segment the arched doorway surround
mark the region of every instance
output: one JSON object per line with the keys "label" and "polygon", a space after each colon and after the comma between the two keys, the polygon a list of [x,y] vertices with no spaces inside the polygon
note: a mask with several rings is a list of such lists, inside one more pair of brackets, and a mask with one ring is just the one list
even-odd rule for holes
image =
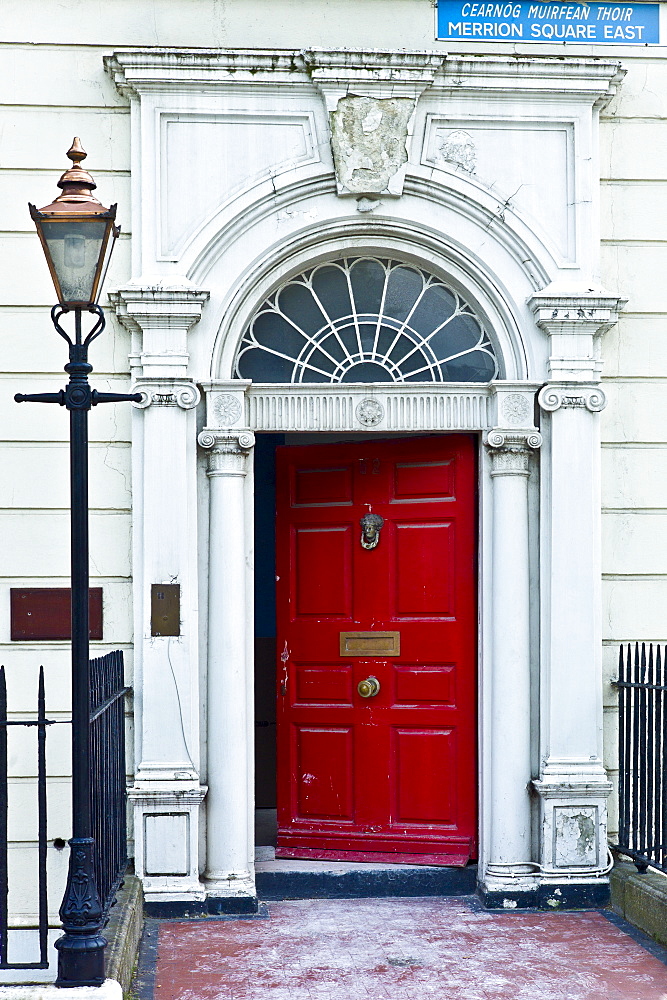
{"label": "arched doorway surround", "polygon": [[[224,541],[217,534],[238,521],[239,511],[249,505],[251,466],[246,457],[251,451],[253,431],[314,431],[371,433],[473,431],[481,435],[506,423],[510,429],[495,435],[496,447],[482,448],[480,456],[481,615],[480,662],[489,663],[492,646],[495,685],[480,677],[480,806],[489,834],[481,837],[481,862],[487,865],[494,853],[501,864],[531,860],[531,805],[528,788],[538,747],[530,723],[535,664],[531,667],[531,631],[528,537],[531,516],[535,533],[537,483],[535,475],[529,504],[529,471],[537,464],[532,456],[542,440],[533,421],[536,385],[525,378],[529,352],[521,341],[496,288],[486,289],[443,253],[418,256],[414,231],[407,249],[396,236],[374,246],[370,237],[325,241],[318,253],[309,255],[308,275],[341,260],[388,259],[410,268],[413,275],[427,273],[453,291],[480,322],[478,342],[493,344],[493,372],[519,369],[524,378],[472,382],[310,383],[259,383],[237,379],[206,382],[207,422],[198,440],[212,449],[209,470],[212,508],[209,583],[229,572],[230,540]],[[208,705],[229,706],[223,722],[218,714],[209,729],[209,825],[216,799],[221,803],[219,831],[209,838],[209,873],[215,873],[220,858],[231,851],[232,825],[221,804],[231,799],[230,776],[245,773],[248,727],[234,709],[222,668],[212,671],[210,658]],[[231,649],[250,648],[248,605],[241,606],[250,589],[236,586],[234,602],[209,592],[220,612],[213,630],[209,626],[209,653],[218,664],[230,661]],[[236,325],[241,332],[228,336],[235,349],[226,363],[241,376],[244,344],[250,344],[253,318],[304,270],[301,254],[287,267],[266,276],[256,275],[254,312],[238,310]],[[215,768],[222,780],[219,789],[212,780],[211,749],[214,739],[224,759],[239,751],[235,768]],[[506,522],[493,559],[491,542],[493,518]],[[239,853],[247,835],[247,821],[240,816],[236,836]],[[244,424],[248,431],[235,436],[231,423]],[[230,490],[236,492],[236,516],[231,514]],[[222,436],[211,427],[222,422],[229,426]],[[515,621],[511,632],[505,627],[509,616]],[[245,557],[238,551],[238,573]],[[493,751],[493,738],[504,750]],[[215,552],[226,565],[217,567]],[[495,623],[489,610],[495,606]],[[220,732],[231,734],[221,741]]]}
{"label": "arched doorway surround", "polygon": [[[489,898],[507,897],[510,873],[512,898],[539,895],[541,885],[559,886],[559,860],[570,885],[574,875],[563,841],[582,843],[573,816],[582,816],[595,832],[580,872],[584,885],[597,878],[604,867],[604,801],[609,789],[598,754],[562,755],[554,780],[537,779],[546,726],[569,725],[570,701],[555,697],[546,715],[537,693],[559,688],[544,671],[544,616],[553,613],[554,578],[538,558],[559,562],[560,554],[553,548],[554,524],[564,515],[572,532],[569,451],[574,435],[584,452],[591,499],[579,533],[595,546],[595,420],[604,400],[597,386],[576,382],[576,392],[561,381],[540,394],[541,411],[565,418],[567,441],[559,452],[551,421],[547,468],[539,475],[536,454],[544,439],[533,421],[538,383],[525,377],[540,346],[518,337],[519,324],[494,289],[478,285],[446,258],[439,270],[479,308],[505,371],[521,372],[522,377],[488,383],[412,383],[264,384],[228,377],[201,381],[207,415],[198,439],[206,459],[208,547],[198,573],[205,573],[209,612],[206,632],[207,690],[207,859],[204,884],[189,875],[192,894],[240,900],[253,898],[252,777],[252,487],[251,456],[256,431],[392,432],[475,431],[485,443],[480,450],[480,701],[479,705],[480,871]],[[142,811],[144,840],[168,807],[171,821],[190,796],[184,835],[191,837],[204,788],[200,783],[175,799],[148,797],[144,786],[132,793]],[[535,341],[552,327],[558,336],[569,321],[571,302],[535,295],[531,304],[542,329],[533,326]],[[222,369],[231,367],[251,313],[238,308],[213,353]],[[590,338],[608,322],[615,302],[598,298],[577,329]],[[160,901],[184,891],[185,876],[158,873],[144,876]],[[374,245],[368,237],[346,237],[345,249],[354,253],[395,254],[398,240]],[[304,263],[298,262],[274,275],[256,275],[255,305]],[[587,732],[599,708],[594,667],[586,700]],[[180,294],[186,323],[200,306],[193,293]],[[325,252],[310,258],[313,267],[341,250],[330,243]],[[585,567],[594,605],[596,598],[592,559]],[[561,487],[565,495],[561,512],[553,510],[553,498]],[[183,386],[177,406],[197,402]],[[566,480],[551,472],[554,461],[568,470]],[[412,241],[404,260],[415,266],[417,259]],[[151,391],[150,402],[156,405],[155,383],[137,382]],[[585,624],[591,651],[596,630]],[[532,830],[540,816],[543,833],[536,837]],[[544,518],[544,505],[551,501],[551,518]]]}
{"label": "arched doorway surround", "polygon": [[[554,845],[569,833],[556,833],[555,818],[570,809],[560,783],[553,798],[531,796],[540,748],[540,603],[535,591],[540,531],[540,495],[547,496],[536,456],[543,439],[534,423],[535,399],[539,386],[525,378],[496,380],[487,385],[445,383],[317,384],[263,384],[240,380],[213,380],[203,386],[207,397],[207,427],[200,433],[200,445],[211,448],[210,479],[213,505],[222,504],[211,527],[213,534],[236,521],[221,511],[231,509],[222,496],[235,482],[237,511],[241,511],[241,468],[249,488],[251,436],[233,435],[230,420],[243,421],[250,431],[397,432],[475,430],[485,439],[480,456],[480,762],[481,864],[488,893],[507,893],[507,875],[513,875],[512,892],[536,894],[542,878],[534,876],[540,864],[553,882],[559,877]],[[502,321],[490,295],[478,286],[471,295],[486,319],[492,315],[494,342],[512,346],[499,362],[510,369],[535,348],[512,345],[512,325]],[[587,754],[586,796],[598,796],[585,815],[602,824],[608,785],[598,759],[593,765]],[[249,620],[248,608],[227,603],[228,612],[217,622],[222,644],[216,658],[220,664],[229,658],[229,637],[237,630],[236,647],[241,645],[241,623]],[[602,835],[598,836],[581,877],[595,878],[606,863]],[[593,420],[602,397],[588,389],[575,405]],[[221,812],[219,834],[208,842],[212,855],[231,833],[228,817]],[[540,850],[550,852],[544,864],[533,828],[540,815],[550,826]],[[212,723],[216,733],[242,725],[233,711]],[[209,688],[208,706],[233,703],[222,691]],[[230,542],[211,536],[209,553],[229,551]],[[232,340],[242,347],[251,325],[246,317],[245,329]],[[227,776],[217,801],[230,801]],[[276,278],[259,287],[275,294]],[[316,254],[313,266],[333,257]],[[219,576],[214,565],[209,566],[209,581]],[[221,671],[212,675],[216,686],[223,680]],[[226,430],[212,430],[214,423],[227,425]],[[240,823],[239,846],[247,827]],[[209,629],[209,651],[215,637]],[[280,276],[293,275],[294,265]],[[238,730],[233,744],[241,746]],[[376,257],[387,251],[375,247]],[[474,284],[468,275],[466,291]],[[214,729],[209,729],[210,748]]]}
{"label": "arched doorway surround", "polygon": [[[595,109],[612,94],[617,65],[558,60],[559,105],[548,60],[519,66],[503,57],[458,61],[454,69],[433,54],[374,54],[419,104],[402,179],[387,195],[353,198],[336,183],[323,106],[314,104],[311,154],[203,210],[195,226],[170,243],[169,191],[179,191],[178,177],[160,186],[160,218],[151,216],[157,168],[169,180],[169,163],[160,161],[160,129],[170,129],[176,104],[187,117],[189,163],[199,134],[201,157],[206,155],[205,105],[236,84],[216,75],[227,54],[185,54],[176,67],[172,57],[120,52],[108,63],[119,85],[135,94],[133,113],[142,142],[133,149],[133,174],[146,197],[136,199],[134,282],[114,294],[118,315],[133,334],[132,364],[144,401],[136,407],[133,437],[135,534],[134,551],[137,717],[135,804],[136,859],[149,905],[194,904],[251,907],[253,898],[251,629],[252,609],[251,455],[255,431],[276,430],[365,434],[470,431],[480,438],[480,877],[489,901],[564,899],[578,886],[597,899],[604,892],[606,776],[602,767],[599,601],[599,412],[604,405],[596,339],[615,322],[619,301],[595,290]],[[492,336],[503,377],[486,385],[428,384],[258,385],[232,376],[237,347],[256,309],[284,280],[341,253],[395,256],[439,275],[473,304]],[[561,236],[553,239],[520,210],[457,164],[436,163],[431,152],[443,106],[436,72],[455,74],[458,95],[487,123],[491,92],[501,124],[512,119],[497,84],[505,74],[538,124],[561,129],[573,195],[563,201]],[[329,76],[341,62],[380,98],[366,54],[311,53],[288,64],[255,54],[234,54],[234,72],[247,62],[259,100],[277,101],[274,72],[299,75],[300,93],[308,96],[313,65],[330,110]],[[150,635],[150,583],[181,583],[181,636],[170,639]],[[192,105],[189,72],[202,93]],[[383,414],[371,427],[368,414]]]}

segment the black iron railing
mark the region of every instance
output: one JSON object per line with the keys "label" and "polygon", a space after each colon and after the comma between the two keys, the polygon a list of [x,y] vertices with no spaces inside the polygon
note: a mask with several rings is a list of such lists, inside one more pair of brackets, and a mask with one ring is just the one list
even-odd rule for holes
{"label": "black iron railing", "polygon": [[[46,727],[54,723],[46,718],[43,667],[39,672],[36,718],[28,720],[9,719],[7,709],[7,694],[5,670],[3,665],[0,669],[0,969],[48,969],[47,832],[46,793]],[[9,900],[8,818],[9,812],[8,751],[8,729],[14,726],[37,728],[37,841],[38,919],[39,960],[32,962],[9,962],[8,952],[9,938],[8,916]]]}
{"label": "black iron railing", "polygon": [[667,735],[664,730],[667,723],[667,646],[662,651],[659,645],[634,643],[619,649],[619,676],[616,685],[619,691],[619,821],[618,850],[633,859],[639,871],[645,871],[650,866],[667,873]]}
{"label": "black iron railing", "polygon": [[[46,727],[56,723],[46,718],[44,674],[40,666],[35,718],[17,719],[8,717],[5,669],[0,666],[0,969],[45,969],[49,967],[48,942],[46,732]],[[124,698],[131,689],[124,686],[123,654],[120,650],[90,661],[91,785],[91,808],[95,846],[95,876],[105,922],[127,867]],[[15,726],[36,728],[37,745],[37,839],[38,925],[39,959],[32,962],[9,961],[9,838],[10,785],[8,775],[8,732]]]}
{"label": "black iron railing", "polygon": [[131,690],[124,686],[123,652],[117,650],[90,661],[91,704],[91,753],[90,757],[92,832],[96,845],[95,870],[96,882],[105,921],[127,867],[125,748],[124,717],[125,695]]}

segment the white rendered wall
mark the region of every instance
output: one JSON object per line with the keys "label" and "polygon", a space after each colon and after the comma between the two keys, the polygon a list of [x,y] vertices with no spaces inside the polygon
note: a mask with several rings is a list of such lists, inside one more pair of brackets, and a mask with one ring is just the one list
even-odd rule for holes
{"label": "white rendered wall", "polygon": [[[58,178],[68,162],[65,155],[74,134],[81,134],[102,201],[120,203],[119,218],[124,229],[108,280],[122,280],[129,272],[129,110],[104,76],[98,51],[74,47],[31,50],[8,43],[4,31],[0,52],[3,73],[2,148],[0,155],[0,198],[4,209],[0,246],[0,333],[3,371],[0,375],[0,661],[6,668],[11,718],[35,717],[39,665],[44,664],[47,718],[61,722],[70,716],[70,651],[67,642],[10,642],[10,587],[65,587],[69,585],[69,524],[68,415],[64,407],[14,403],[14,392],[56,391],[66,384],[67,345],[54,332],[48,313],[56,298],[27,207],[28,199],[39,207],[52,201]],[[92,410],[89,421],[91,586],[103,588],[103,641],[91,642],[92,657],[117,647],[125,651],[126,683],[132,684],[131,493],[129,407],[112,404]],[[23,929],[10,934],[10,960],[36,961],[38,949],[33,927],[37,908],[36,863],[36,782],[35,731],[12,727],[9,734],[10,778],[10,926]],[[56,850],[53,841],[70,837],[70,726],[58,723],[47,730],[49,913],[55,929],[67,871],[68,849]],[[93,385],[102,390],[127,391],[129,337],[108,309],[106,333],[92,347]],[[16,9],[16,25],[22,21],[24,32],[40,17],[36,11]],[[127,716],[128,773],[133,773],[131,712]],[[53,979],[54,969],[23,973],[29,981]],[[0,983],[16,980],[16,973],[0,971]]]}
{"label": "white rendered wall", "polygon": [[[0,236],[0,333],[3,362],[0,401],[0,530],[4,545],[0,562],[0,661],[6,665],[13,713],[28,713],[33,706],[38,664],[45,663],[48,717],[65,718],[69,709],[67,644],[9,642],[9,587],[67,586],[67,414],[58,408],[13,403],[13,393],[52,390],[64,384],[65,344],[54,334],[47,314],[54,296],[26,207],[28,199],[40,206],[52,200],[73,134],[80,134],[103,202],[118,202],[123,234],[106,284],[119,286],[130,278],[130,109],[103,69],[102,58],[121,46],[364,46],[507,53],[507,47],[436,43],[431,0],[383,0],[383,16],[378,16],[378,0],[303,3],[295,0],[267,4],[250,0],[149,0],[102,6],[91,0],[73,0],[56,6],[49,0],[5,0],[0,55],[3,77],[0,195],[4,213]],[[604,664],[607,679],[615,675],[618,642],[634,639],[667,640],[664,526],[667,479],[667,429],[661,415],[667,364],[664,287],[667,164],[666,66],[662,51],[612,47],[594,50],[579,45],[575,54],[620,58],[628,72],[617,99],[605,110],[600,130],[603,179],[601,190],[602,283],[630,300],[620,324],[603,339],[605,390],[610,401],[602,416]],[[109,405],[91,413],[91,584],[104,587],[104,641],[91,650],[125,649],[129,684],[132,677],[130,418],[128,405]],[[127,388],[130,336],[107,309],[107,332],[91,349],[97,388]],[[67,740],[49,734],[50,811],[49,839],[69,836]],[[615,692],[606,682],[605,763],[615,765]],[[28,751],[16,754],[13,788],[22,796],[34,773]],[[51,911],[58,910],[65,856],[51,850],[52,882]],[[29,804],[14,829],[17,858],[31,841]],[[17,863],[13,900],[25,896],[29,866]],[[563,54],[563,47],[523,45],[517,51],[536,55]],[[31,919],[30,907],[13,902],[16,918]]]}
{"label": "white rendered wall", "polygon": [[[664,277],[667,260],[667,129],[665,93],[667,65],[660,50],[651,58],[623,62],[629,71],[617,96],[604,112],[601,122],[601,253],[603,282],[629,300],[617,326],[602,339],[604,387],[609,403],[602,415],[603,633],[603,667],[605,679],[605,764],[613,780],[617,782],[617,695],[609,680],[618,676],[618,644],[634,640],[667,642],[667,422],[664,417],[664,395],[667,377],[666,299]],[[613,793],[609,798],[611,832],[617,828],[616,798]]]}

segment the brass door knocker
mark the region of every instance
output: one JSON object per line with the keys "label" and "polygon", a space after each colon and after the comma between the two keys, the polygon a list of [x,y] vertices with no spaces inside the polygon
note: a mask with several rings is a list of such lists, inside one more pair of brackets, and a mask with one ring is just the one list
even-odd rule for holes
{"label": "brass door knocker", "polygon": [[362,528],[361,541],[361,546],[367,550],[372,550],[378,545],[380,538],[380,532],[384,524],[384,518],[379,515],[369,513],[360,519],[360,524]]}

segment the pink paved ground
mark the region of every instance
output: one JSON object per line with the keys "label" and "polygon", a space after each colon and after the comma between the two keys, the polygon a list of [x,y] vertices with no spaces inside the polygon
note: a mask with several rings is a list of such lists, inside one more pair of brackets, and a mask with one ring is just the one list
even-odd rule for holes
{"label": "pink paved ground", "polygon": [[464,900],[400,899],[291,901],[269,904],[270,920],[164,923],[159,930],[155,1000],[405,1000],[579,1000],[667,1000],[667,967],[599,913],[495,914],[473,909]]}

